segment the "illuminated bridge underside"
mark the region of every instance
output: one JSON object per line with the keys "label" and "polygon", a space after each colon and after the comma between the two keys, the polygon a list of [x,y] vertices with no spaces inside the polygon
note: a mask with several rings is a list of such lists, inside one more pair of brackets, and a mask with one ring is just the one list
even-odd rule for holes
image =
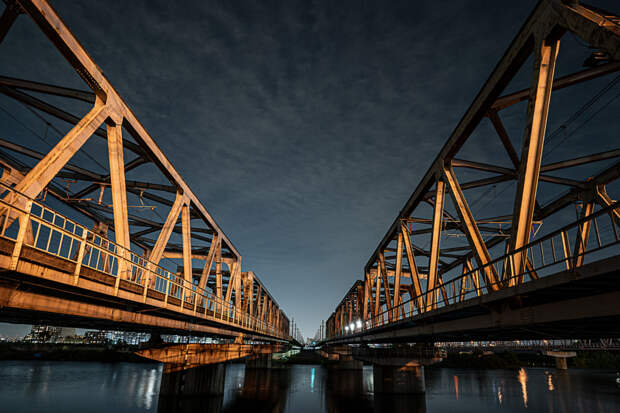
{"label": "illuminated bridge underside", "polygon": [[[48,38],[90,90],[80,90],[23,79],[0,76],[0,93],[43,121],[50,143],[54,131],[61,139],[46,153],[38,152],[18,140],[0,140],[0,320],[21,323],[43,323],[88,327],[168,332],[201,336],[243,337],[268,341],[289,341],[289,320],[254,272],[241,270],[242,257],[121,97],[55,11],[45,0],[5,0],[6,6],[0,19],[0,42],[11,35],[9,30],[17,18],[29,18]],[[91,138],[108,147],[96,156],[87,153]],[[74,162],[75,154],[90,156],[87,168]],[[96,164],[108,172],[103,174],[90,169]],[[140,176],[148,176],[158,182],[139,180]],[[153,210],[162,220],[145,215]],[[208,170],[214,176],[227,172]],[[31,67],[39,67],[41,62],[33,61]],[[27,127],[34,135],[35,125]],[[74,114],[80,107],[85,114]],[[130,174],[142,173],[133,180]],[[164,260],[175,265],[164,266]]]}
{"label": "illuminated bridge underside", "polygon": [[[395,341],[455,341],[487,339],[610,337],[620,335],[618,328],[619,300],[617,280],[620,275],[619,254],[620,204],[612,198],[619,193],[620,155],[617,135],[606,136],[608,150],[591,153],[586,141],[574,146],[579,152],[552,162],[545,160],[560,144],[543,153],[543,145],[559,135],[561,143],[580,128],[571,129],[571,123],[589,111],[602,98],[620,80],[620,16],[576,2],[543,0],[538,3],[491,74],[364,267],[363,279],[355,282],[325,323],[326,342]],[[609,75],[615,76],[601,92],[585,103],[553,133],[546,133],[550,105],[562,89]],[[584,67],[554,79],[557,55],[562,52],[559,41],[569,32],[586,44]],[[500,118],[501,112],[522,102],[525,114],[520,152]],[[533,64],[530,87],[507,94],[503,91],[513,83],[528,60]],[[470,157],[490,155],[480,145],[499,148],[490,159],[477,160]],[[488,203],[476,212],[472,206],[482,199]],[[618,130],[616,125],[602,125],[600,130]],[[583,130],[583,139],[591,139],[592,130]],[[492,133],[477,129],[484,122]],[[492,196],[495,186],[505,188]],[[510,198],[503,194],[507,188],[512,190]]]}

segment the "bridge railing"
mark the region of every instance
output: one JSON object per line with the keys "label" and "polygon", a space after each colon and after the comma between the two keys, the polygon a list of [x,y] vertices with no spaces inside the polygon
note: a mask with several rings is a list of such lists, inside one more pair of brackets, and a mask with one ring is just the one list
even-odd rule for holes
{"label": "bridge railing", "polygon": [[[487,294],[493,291],[516,286],[566,270],[570,270],[583,265],[586,256],[591,260],[600,260],[617,254],[619,250],[611,248],[620,244],[619,232],[620,220],[620,201],[611,205],[531,242],[523,247],[490,261],[487,265],[477,267],[447,281],[440,282],[440,285],[417,296],[411,297],[401,303],[361,322],[353,323],[342,331],[336,332],[338,336],[354,334],[361,331],[378,327]],[[485,268],[493,266],[500,277],[494,284],[484,278]]]}
{"label": "bridge railing", "polygon": [[[144,303],[149,298],[154,299],[162,307],[173,310],[178,308],[192,311],[198,317],[213,318],[258,332],[283,338],[286,336],[274,326],[237,308],[231,303],[169,271],[128,249],[124,248],[96,232],[59,213],[48,206],[27,197],[4,184],[0,182],[0,237],[15,242],[12,251],[8,251],[11,256],[10,270],[16,270],[24,245],[44,253],[74,264],[73,274],[74,284],[78,283],[83,267],[108,275],[112,278],[117,296],[122,283],[124,289],[142,294]],[[110,285],[110,281],[101,281]],[[27,258],[37,261],[34,257]]]}

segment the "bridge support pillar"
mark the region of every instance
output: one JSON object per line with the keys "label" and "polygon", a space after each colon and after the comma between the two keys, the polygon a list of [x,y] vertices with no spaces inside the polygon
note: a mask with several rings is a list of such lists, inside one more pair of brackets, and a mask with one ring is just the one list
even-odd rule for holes
{"label": "bridge support pillar", "polygon": [[346,370],[363,370],[363,362],[353,358],[351,350],[348,346],[333,346],[320,351],[321,356],[327,360],[327,367],[331,369]]}
{"label": "bridge support pillar", "polygon": [[226,367],[225,363],[217,363],[186,369],[175,364],[165,364],[161,380],[160,395],[165,396],[183,396],[204,395],[215,396],[224,394],[224,386]]}
{"label": "bridge support pillar", "polygon": [[261,354],[256,357],[246,359],[245,363],[246,369],[273,369],[273,359],[272,354]]}
{"label": "bridge support pillar", "polygon": [[352,357],[340,356],[339,360],[334,363],[328,364],[328,368],[339,370],[363,370],[363,362],[358,360],[353,359]]}
{"label": "bridge support pillar", "polygon": [[373,370],[374,392],[385,394],[421,394],[425,393],[424,365],[385,365],[373,364]]}
{"label": "bridge support pillar", "polygon": [[556,364],[556,368],[559,370],[568,370],[567,363],[567,359],[572,357],[576,357],[576,352],[572,351],[545,351],[545,355],[555,358]]}

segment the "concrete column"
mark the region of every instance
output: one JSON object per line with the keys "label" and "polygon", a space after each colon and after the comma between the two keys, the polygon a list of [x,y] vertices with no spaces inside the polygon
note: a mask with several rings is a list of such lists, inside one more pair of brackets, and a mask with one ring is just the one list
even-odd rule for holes
{"label": "concrete column", "polygon": [[162,376],[160,390],[160,395],[169,396],[212,395],[223,395],[226,367],[225,363],[217,363],[189,369],[178,368],[176,365],[164,366],[164,372]]}
{"label": "concrete column", "polygon": [[385,394],[387,393],[380,394],[376,393],[374,396],[374,403],[375,411],[395,413],[427,413],[425,394]]}
{"label": "concrete column", "polygon": [[556,368],[559,370],[567,370],[567,358],[576,357],[576,352],[572,351],[545,351],[545,355],[555,358],[556,364]]}
{"label": "concrete column", "polygon": [[374,364],[373,369],[374,393],[399,394],[421,394],[425,393],[424,365],[415,365],[411,366],[407,365],[403,366],[383,365]]}
{"label": "concrete column", "polygon": [[207,396],[183,396],[159,395],[157,413],[192,413],[201,412],[220,413],[223,405],[223,395]]}
{"label": "concrete column", "polygon": [[245,363],[246,365],[246,369],[270,369],[273,367],[272,362],[272,354],[262,354],[257,357],[250,359],[246,359]]}
{"label": "concrete column", "polygon": [[556,363],[556,368],[560,370],[566,370],[568,369],[567,364],[567,358],[560,357],[556,357],[555,359]]}
{"label": "concrete column", "polygon": [[343,370],[363,370],[363,361],[356,360],[350,357],[343,357],[341,356],[339,360],[335,362],[327,364],[328,369]]}

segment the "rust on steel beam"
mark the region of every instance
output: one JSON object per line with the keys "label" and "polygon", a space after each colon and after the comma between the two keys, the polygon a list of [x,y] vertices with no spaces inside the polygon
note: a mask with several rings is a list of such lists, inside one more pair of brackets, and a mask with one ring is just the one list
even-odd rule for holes
{"label": "rust on steel beam", "polygon": [[478,226],[462,191],[452,168],[448,165],[444,171],[445,178],[450,188],[450,194],[452,198],[458,214],[465,227],[465,235],[475,254],[476,259],[483,270],[487,287],[494,292],[500,288],[499,281],[499,277],[495,268],[491,263],[491,258],[489,252],[478,228]]}
{"label": "rust on steel beam", "polygon": [[[533,78],[531,88],[531,98],[528,107],[527,123],[523,141],[523,145],[513,216],[511,247],[512,251],[518,250],[529,242],[541,164],[542,154],[555,66],[560,43],[560,37],[554,33],[545,39],[540,40],[535,51]],[[520,274],[523,266],[522,253],[515,253],[514,258],[514,274]],[[512,276],[511,283],[517,280]]]}

